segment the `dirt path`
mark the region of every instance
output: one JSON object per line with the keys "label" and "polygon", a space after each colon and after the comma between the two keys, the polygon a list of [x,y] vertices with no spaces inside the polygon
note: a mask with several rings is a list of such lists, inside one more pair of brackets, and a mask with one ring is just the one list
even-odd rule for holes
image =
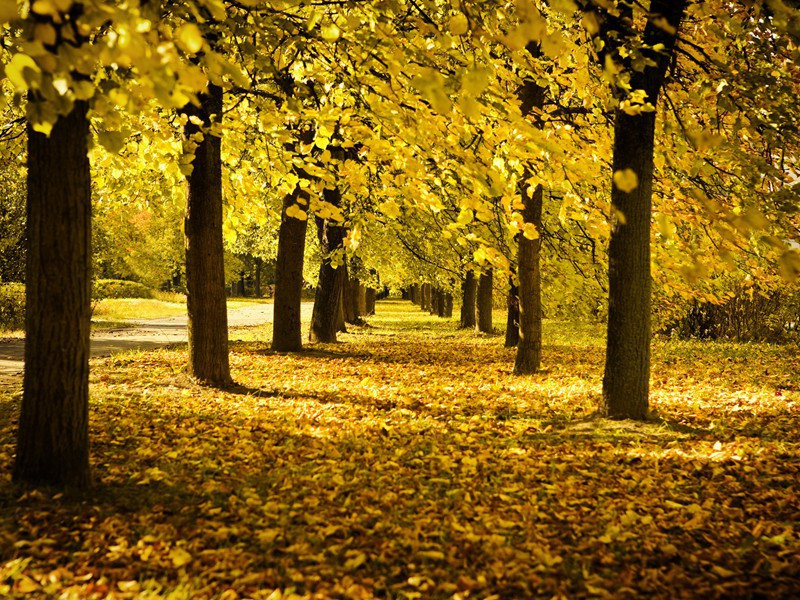
{"label": "dirt path", "polygon": [[[136,349],[149,349],[187,341],[187,316],[181,316],[158,319],[131,321],[131,327],[97,331],[92,334],[91,343],[91,356],[105,356]],[[228,327],[242,327],[262,325],[273,321],[273,305],[267,303],[228,309]],[[21,375],[24,367],[24,339],[0,339],[0,376],[11,377]],[[301,308],[301,318],[304,322],[310,320],[314,302],[303,302]]]}

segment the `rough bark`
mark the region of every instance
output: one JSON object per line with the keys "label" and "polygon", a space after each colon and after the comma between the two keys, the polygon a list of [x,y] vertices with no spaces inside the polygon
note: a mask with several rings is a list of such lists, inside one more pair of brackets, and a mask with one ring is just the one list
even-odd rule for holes
{"label": "rough bark", "polygon": [[[320,268],[319,278],[315,296],[310,334],[310,341],[328,343],[336,341],[339,311],[342,306],[342,294],[344,285],[346,281],[346,271],[343,265],[338,268],[334,267],[331,260],[331,254],[342,247],[346,232],[344,227],[333,222],[320,219],[316,219],[318,236],[323,259]],[[339,191],[326,189],[324,192],[326,201],[338,206],[341,197]]]}
{"label": "rough bark", "polygon": [[365,303],[366,307],[365,314],[369,316],[375,314],[376,295],[376,290],[371,287],[367,287],[365,294]]}
{"label": "rough bark", "polygon": [[462,284],[462,297],[459,328],[474,328],[476,325],[476,303],[477,283],[473,271],[469,270],[465,274]]}
{"label": "rough bark", "polygon": [[49,137],[28,128],[26,306],[26,336],[23,387],[13,479],[22,484],[52,486],[64,489],[86,489],[90,484],[88,425],[88,396],[91,266],[91,181],[87,148],[89,132],[88,103],[79,100],[68,115],[59,118]]}
{"label": "rough bark", "polygon": [[420,307],[422,311],[427,311],[430,307],[430,285],[426,283],[421,284],[420,303]]}
{"label": "rough bark", "polygon": [[303,193],[298,185],[293,192],[284,198],[279,232],[274,299],[274,309],[272,350],[284,352],[302,351],[301,309],[303,282],[303,268],[307,219],[298,219],[287,214],[287,209],[298,204],[299,199],[306,200],[305,204],[298,205],[300,209],[307,210],[307,194]]}
{"label": "rough bark", "polygon": [[[541,362],[542,332],[541,297],[541,277],[540,264],[541,238],[529,239],[519,234],[518,244],[519,310],[519,338],[514,370],[514,374],[531,374],[539,369]],[[522,194],[523,204],[523,220],[536,226],[537,231],[541,231],[542,220],[543,188],[538,184],[531,195],[524,189]]]}
{"label": "rough bark", "polygon": [[[615,117],[613,164],[613,172],[630,169],[637,175],[638,186],[627,193],[612,184],[612,227],[609,248],[609,313],[605,371],[603,382],[603,395],[606,412],[612,418],[645,419],[649,408],[651,278],[650,265],[650,232],[656,111],[644,112],[634,116],[617,109]],[[647,53],[655,64],[641,71],[631,70],[631,89],[643,89],[649,103],[656,106],[686,5],[685,1],[654,0],[650,6],[651,14],[663,16],[674,29],[670,32],[649,20],[645,27],[644,42],[647,48],[661,43],[664,51]]]}
{"label": "rough bark", "polygon": [[513,277],[509,277],[509,290],[507,294],[507,318],[505,334],[505,347],[513,347],[517,346],[520,337],[519,326],[519,287],[513,282]]}
{"label": "rough bark", "polygon": [[491,269],[482,273],[479,278],[477,296],[477,322],[476,327],[478,332],[489,333],[493,332],[492,314],[493,302],[492,294],[493,282],[493,273]]}
{"label": "rough bark", "polygon": [[[189,362],[188,371],[191,376],[209,385],[224,386],[231,382],[228,353],[228,337],[224,266],[224,252],[222,232],[222,183],[221,138],[207,133],[195,148],[191,174],[187,177],[188,187],[185,227]],[[199,118],[205,128],[220,121],[222,113],[222,88],[210,84],[206,93],[199,94],[200,106],[188,105],[183,109],[184,113]],[[189,121],[185,128],[186,139],[193,139],[201,130],[201,126]]]}
{"label": "rough bark", "polygon": [[439,292],[438,288],[433,288],[431,285],[430,291],[429,314],[434,315],[438,315]]}
{"label": "rough bark", "polygon": [[444,291],[438,288],[437,293],[437,316],[441,318],[445,317],[446,310],[446,306],[445,295]]}

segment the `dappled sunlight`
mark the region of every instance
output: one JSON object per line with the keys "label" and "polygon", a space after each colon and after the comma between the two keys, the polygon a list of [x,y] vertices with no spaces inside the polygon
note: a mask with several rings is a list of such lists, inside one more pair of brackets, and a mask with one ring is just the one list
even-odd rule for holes
{"label": "dappled sunlight", "polygon": [[[0,576],[29,578],[33,589],[95,597],[174,592],[178,598],[233,596],[267,598],[276,589],[328,597],[520,597],[594,594],[672,596],[671,589],[691,589],[699,595],[739,595],[761,584],[775,593],[794,589],[800,573],[791,556],[800,551],[800,540],[792,524],[800,507],[794,488],[800,469],[796,440],[798,391],[773,387],[791,379],[791,359],[782,349],[763,347],[773,378],[734,392],[732,382],[712,387],[719,349],[698,344],[675,351],[667,341],[656,347],[654,401],[662,419],[644,423],[597,419],[602,373],[602,346],[586,340],[582,349],[562,345],[570,326],[547,325],[544,372],[523,378],[511,375],[513,351],[501,348],[498,339],[455,330],[455,323],[422,315],[407,303],[383,303],[369,327],[352,327],[339,343],[290,354],[272,353],[261,329],[251,329],[231,349],[232,372],[238,385],[224,391],[198,386],[184,373],[185,351],[182,347],[119,355],[93,361],[91,435],[96,490],[86,502],[34,491],[16,501],[6,478],[1,483]],[[779,415],[780,439],[758,438],[732,404],[766,406],[770,391],[776,402],[767,414]],[[3,395],[0,458],[6,474],[10,467],[16,401],[10,391]],[[448,338],[431,337],[419,324],[450,333]]]}

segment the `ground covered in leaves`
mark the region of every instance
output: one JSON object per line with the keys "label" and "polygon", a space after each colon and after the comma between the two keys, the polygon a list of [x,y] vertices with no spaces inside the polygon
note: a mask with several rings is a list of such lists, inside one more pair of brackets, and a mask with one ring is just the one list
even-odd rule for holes
{"label": "ground covered in leaves", "polygon": [[644,425],[594,418],[601,387],[603,350],[600,329],[547,323],[544,372],[528,378],[512,377],[513,351],[502,348],[502,338],[455,331],[455,324],[424,315],[407,303],[383,301],[370,327],[353,329],[340,344],[315,347],[297,356],[268,352],[268,331],[249,330],[232,347],[232,370],[240,386],[224,393],[194,385],[184,373],[185,348],[137,353],[93,361],[91,434],[95,489],[86,499],[14,490],[9,482],[20,387],[0,387],[0,596],[83,598],[320,598],[731,597],[790,597],[800,589],[800,348],[656,341],[654,355],[652,404],[660,419]]}

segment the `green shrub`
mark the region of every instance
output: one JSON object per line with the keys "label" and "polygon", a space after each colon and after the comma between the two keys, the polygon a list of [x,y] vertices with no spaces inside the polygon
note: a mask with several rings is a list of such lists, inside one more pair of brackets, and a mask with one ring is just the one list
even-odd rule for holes
{"label": "green shrub", "polygon": [[24,284],[16,283],[4,283],[0,285],[0,329],[9,330],[15,330],[24,329],[25,315],[25,289]]}
{"label": "green shrub", "polygon": [[98,279],[93,282],[92,299],[99,300],[109,298],[153,298],[152,290],[140,283],[126,280],[104,279]]}

